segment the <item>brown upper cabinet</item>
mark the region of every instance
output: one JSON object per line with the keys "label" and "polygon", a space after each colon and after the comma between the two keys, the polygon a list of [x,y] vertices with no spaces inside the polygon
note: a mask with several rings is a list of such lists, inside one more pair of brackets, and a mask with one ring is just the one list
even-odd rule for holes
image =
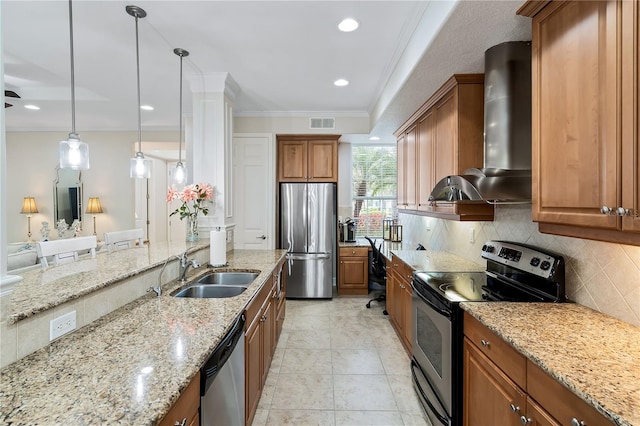
{"label": "brown upper cabinet", "polygon": [[532,215],[541,232],[631,244],[640,245],[640,178],[639,109],[640,87],[638,62],[640,55],[639,23],[640,19],[638,1],[533,1],[525,3],[517,13],[532,17],[532,147]]}
{"label": "brown upper cabinet", "polygon": [[278,135],[278,182],[338,182],[338,155],[337,151],[339,135]]}
{"label": "brown upper cabinet", "polygon": [[481,168],[483,164],[484,74],[455,74],[427,100],[395,133],[398,145],[398,208],[430,216],[456,220],[492,221],[494,217],[494,206],[485,203],[465,204],[456,204],[428,201],[431,191],[439,180],[449,175],[458,175],[470,168]]}

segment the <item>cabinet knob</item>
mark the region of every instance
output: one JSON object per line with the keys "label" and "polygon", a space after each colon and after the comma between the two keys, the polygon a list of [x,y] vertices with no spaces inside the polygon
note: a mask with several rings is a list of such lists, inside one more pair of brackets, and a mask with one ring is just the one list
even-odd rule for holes
{"label": "cabinet knob", "polygon": [[610,208],[607,206],[602,206],[600,210],[602,214],[609,215],[615,214],[614,213],[614,211]]}
{"label": "cabinet knob", "polygon": [[571,419],[571,426],[586,426],[586,423],[583,421],[579,420],[575,417]]}
{"label": "cabinet knob", "polygon": [[526,416],[522,416],[521,415],[520,420],[523,425],[526,425],[532,423],[532,419],[530,418],[524,417]]}
{"label": "cabinet knob", "polygon": [[511,403],[513,404],[510,404],[510,410],[514,413],[518,413],[520,411],[520,407],[515,405],[515,404]]}
{"label": "cabinet knob", "polygon": [[490,342],[483,339],[481,339],[481,345],[484,347],[488,347],[490,346]]}

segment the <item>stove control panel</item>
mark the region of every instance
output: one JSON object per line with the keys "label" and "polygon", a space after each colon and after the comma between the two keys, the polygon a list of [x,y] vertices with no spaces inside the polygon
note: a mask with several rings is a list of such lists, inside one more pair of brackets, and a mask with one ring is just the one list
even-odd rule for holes
{"label": "stove control panel", "polygon": [[561,261],[562,257],[549,252],[544,252],[530,246],[502,241],[487,241],[482,248],[482,257],[497,262],[547,279],[552,278],[556,270],[557,264]]}

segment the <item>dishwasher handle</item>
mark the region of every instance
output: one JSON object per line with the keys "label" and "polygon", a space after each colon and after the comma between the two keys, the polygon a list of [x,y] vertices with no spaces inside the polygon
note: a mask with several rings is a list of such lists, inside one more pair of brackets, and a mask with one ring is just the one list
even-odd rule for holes
{"label": "dishwasher handle", "polygon": [[233,352],[239,340],[244,338],[245,315],[241,314],[228,332],[212,353],[201,369],[201,396],[204,396],[221,369]]}

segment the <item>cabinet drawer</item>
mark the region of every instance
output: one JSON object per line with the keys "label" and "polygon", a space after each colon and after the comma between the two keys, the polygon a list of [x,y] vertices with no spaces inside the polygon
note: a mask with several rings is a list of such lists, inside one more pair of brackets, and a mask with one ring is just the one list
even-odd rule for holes
{"label": "cabinet drawer", "polygon": [[522,388],[526,388],[526,358],[520,354],[506,342],[466,312],[464,313],[464,335],[468,337],[471,342],[476,345],[478,349],[488,357],[504,371],[516,384]]}
{"label": "cabinet drawer", "polygon": [[360,257],[367,257],[368,255],[369,248],[367,247],[340,247],[339,252],[339,254],[342,258],[343,256]]}
{"label": "cabinet drawer", "polygon": [[[580,398],[546,373],[539,367],[530,361],[527,361],[527,393],[561,424],[566,425],[578,424],[587,426],[608,425],[613,424],[602,415]],[[572,420],[576,419],[577,423]]]}
{"label": "cabinet drawer", "polygon": [[406,283],[410,283],[411,279],[412,279],[413,269],[412,267],[408,265],[398,258],[394,256],[392,259],[393,269],[396,273],[399,278]]}

